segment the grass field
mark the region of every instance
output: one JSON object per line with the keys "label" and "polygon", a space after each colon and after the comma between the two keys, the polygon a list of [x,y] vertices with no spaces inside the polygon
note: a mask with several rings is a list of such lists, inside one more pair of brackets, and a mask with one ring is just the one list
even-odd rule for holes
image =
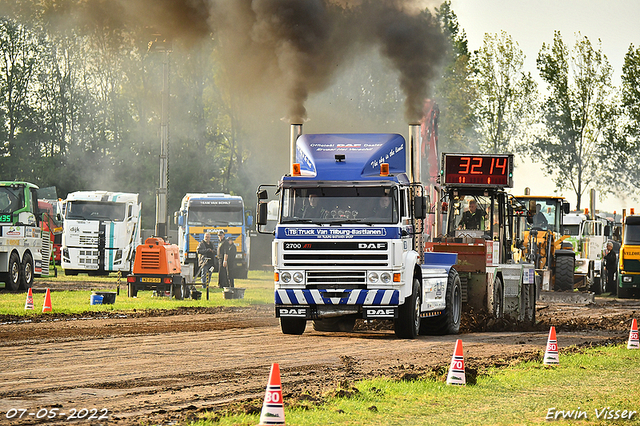
{"label": "grass field", "polygon": [[[560,366],[550,368],[542,366],[540,362],[526,362],[512,367],[488,369],[478,376],[477,385],[449,386],[444,383],[447,376],[432,377],[410,382],[390,380],[383,378],[358,382],[343,389],[348,397],[324,396],[321,403],[310,403],[303,398],[294,403],[292,408],[285,399],[285,412],[286,424],[291,426],[358,425],[536,425],[555,421],[560,424],[573,425],[613,424],[636,425],[640,423],[640,350],[627,350],[626,345],[587,349],[578,353],[566,354],[561,353]],[[193,424],[201,426],[255,425],[259,423],[259,414],[220,416],[221,413],[210,413],[207,417]]]}
{"label": "grass field", "polygon": [[[254,304],[262,304],[273,303],[273,274],[269,272],[257,271],[250,271],[248,279],[237,279],[234,285],[238,288],[245,288],[244,299],[225,299],[222,290],[217,287],[210,287],[209,300],[206,300],[206,291],[198,284],[197,289],[203,292],[200,300],[187,299],[182,300],[166,297],[154,297],[152,291],[141,291],[136,298],[128,298],[126,280],[122,280],[120,291],[114,304],[102,305],[90,305],[92,290],[60,291],[53,291],[51,295],[53,312],[75,314],[90,311],[124,311],[154,309],[168,309],[186,306],[200,307],[223,306],[246,306]],[[34,310],[25,310],[26,293],[16,293],[0,292],[0,315],[18,315],[23,316],[48,315],[41,312],[44,300],[44,293],[34,293]],[[67,282],[72,281],[113,282],[112,290],[94,289],[100,291],[116,291],[117,279],[115,275],[107,277],[95,277],[79,276],[67,277],[60,273],[57,278],[46,278],[46,282]],[[217,273],[212,276],[212,283],[217,283]]]}

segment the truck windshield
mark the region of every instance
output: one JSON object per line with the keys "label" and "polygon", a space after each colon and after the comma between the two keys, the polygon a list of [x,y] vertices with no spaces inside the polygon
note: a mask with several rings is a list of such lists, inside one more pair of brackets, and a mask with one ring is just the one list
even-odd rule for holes
{"label": "truck windshield", "polygon": [[231,206],[218,205],[214,206],[193,206],[189,208],[187,221],[188,225],[197,226],[242,226],[244,213],[242,206]]}
{"label": "truck windshield", "polygon": [[123,221],[125,219],[126,205],[125,203],[104,202],[84,201],[68,201],[66,207],[66,219],[83,220]]}
{"label": "truck windshield", "polygon": [[564,223],[563,228],[564,235],[577,236],[579,235],[579,231],[580,225],[578,224],[565,224]]}
{"label": "truck windshield", "polygon": [[283,190],[281,223],[349,223],[378,224],[394,224],[398,222],[398,200],[397,189],[393,187],[372,187],[334,187],[288,188]]}
{"label": "truck windshield", "polygon": [[23,187],[10,187],[0,187],[0,213],[6,214],[8,213],[12,213],[24,207]]}
{"label": "truck windshield", "polygon": [[624,239],[623,243],[629,245],[640,245],[640,217],[627,217],[624,229]]}

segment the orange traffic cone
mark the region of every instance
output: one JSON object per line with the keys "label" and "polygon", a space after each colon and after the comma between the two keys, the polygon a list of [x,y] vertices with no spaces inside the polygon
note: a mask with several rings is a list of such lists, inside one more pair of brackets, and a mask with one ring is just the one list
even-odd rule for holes
{"label": "orange traffic cone", "polygon": [[634,318],[632,322],[627,348],[628,349],[640,349],[639,335],[638,331],[637,320]]}
{"label": "orange traffic cone", "polygon": [[463,355],[463,347],[461,339],[457,339],[454,352],[448,374],[447,378],[446,383],[450,385],[466,385],[465,371]]}
{"label": "orange traffic cone", "polygon": [[259,426],[272,425],[285,425],[285,421],[284,408],[281,387],[281,383],[279,365],[278,363],[273,363],[271,369],[269,380],[266,390],[264,401],[261,413]]}
{"label": "orange traffic cone", "polygon": [[25,304],[25,310],[34,310],[34,304],[33,300],[32,289],[30,288],[29,287],[28,292]]}
{"label": "orange traffic cone", "polygon": [[51,312],[52,310],[51,298],[50,293],[50,291],[47,287],[46,292],[45,299],[43,307],[42,312]]}
{"label": "orange traffic cone", "polygon": [[551,326],[550,330],[546,349],[543,362],[544,365],[559,365],[559,358],[557,342],[556,337],[555,327]]}

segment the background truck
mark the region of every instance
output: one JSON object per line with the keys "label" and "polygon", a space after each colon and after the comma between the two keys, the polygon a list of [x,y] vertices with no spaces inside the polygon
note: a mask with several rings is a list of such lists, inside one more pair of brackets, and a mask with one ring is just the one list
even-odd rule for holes
{"label": "background truck", "polygon": [[182,200],[180,210],[174,214],[174,219],[178,229],[178,244],[183,273],[188,276],[194,277],[198,275],[198,269],[197,248],[207,232],[213,233],[212,242],[217,249],[218,239],[217,235],[219,230],[223,230],[228,238],[236,244],[235,278],[246,278],[249,267],[249,257],[250,243],[248,237],[248,229],[252,224],[252,216],[245,212],[243,197],[220,193],[187,193]]}
{"label": "background truck", "polygon": [[5,282],[5,289],[11,291],[26,290],[32,287],[34,276],[49,275],[49,261],[51,254],[51,242],[50,233],[42,231],[41,224],[42,216],[38,208],[37,186],[26,182],[15,182],[1,181],[0,186],[0,281]]}
{"label": "background truck", "polygon": [[295,124],[291,127],[291,174],[285,175],[277,185],[261,185],[258,189],[257,224],[266,226],[269,201],[277,194],[280,208],[274,234],[272,259],[275,275],[275,311],[284,334],[303,334],[307,320],[312,320],[314,328],[321,331],[352,331],[357,318],[394,320],[395,335],[402,338],[414,338],[419,334],[433,333],[442,334],[458,332],[461,318],[461,289],[458,274],[453,266],[456,254],[424,254],[423,236],[427,202],[419,176],[418,141],[420,137],[420,126],[411,126],[409,145],[400,134],[301,134],[302,126]]}
{"label": "background truck", "polygon": [[473,314],[483,314],[495,318],[509,317],[514,320],[529,323],[535,323],[536,286],[535,281],[535,265],[525,259],[515,263],[512,255],[514,214],[511,196],[503,190],[513,186],[513,154],[468,154],[446,153],[442,155],[440,179],[441,190],[440,211],[444,228],[432,241],[426,243],[427,250],[437,252],[453,252],[458,254],[458,261],[455,267],[460,276],[463,308]]}
{"label": "background truck", "polygon": [[621,298],[640,298],[640,215],[636,215],[633,208],[628,216],[623,212],[623,228],[622,233],[623,237],[619,255],[618,281],[617,286],[617,296]]}
{"label": "background truck", "polygon": [[106,275],[111,272],[131,270],[135,249],[141,242],[140,232],[141,210],[138,194],[101,191],[80,191],[68,194],[65,201],[62,244],[62,267],[67,275],[76,275],[81,272],[93,275]]}

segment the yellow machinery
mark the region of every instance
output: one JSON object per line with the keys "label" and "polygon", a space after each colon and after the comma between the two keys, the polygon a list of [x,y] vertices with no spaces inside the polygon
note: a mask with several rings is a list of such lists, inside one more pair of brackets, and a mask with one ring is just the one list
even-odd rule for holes
{"label": "yellow machinery", "polygon": [[542,290],[572,290],[574,285],[575,254],[570,243],[565,241],[568,237],[562,234],[562,215],[569,212],[569,204],[561,197],[523,195],[525,196],[513,196],[514,212],[514,249],[518,256],[535,265],[536,275],[540,281]]}

